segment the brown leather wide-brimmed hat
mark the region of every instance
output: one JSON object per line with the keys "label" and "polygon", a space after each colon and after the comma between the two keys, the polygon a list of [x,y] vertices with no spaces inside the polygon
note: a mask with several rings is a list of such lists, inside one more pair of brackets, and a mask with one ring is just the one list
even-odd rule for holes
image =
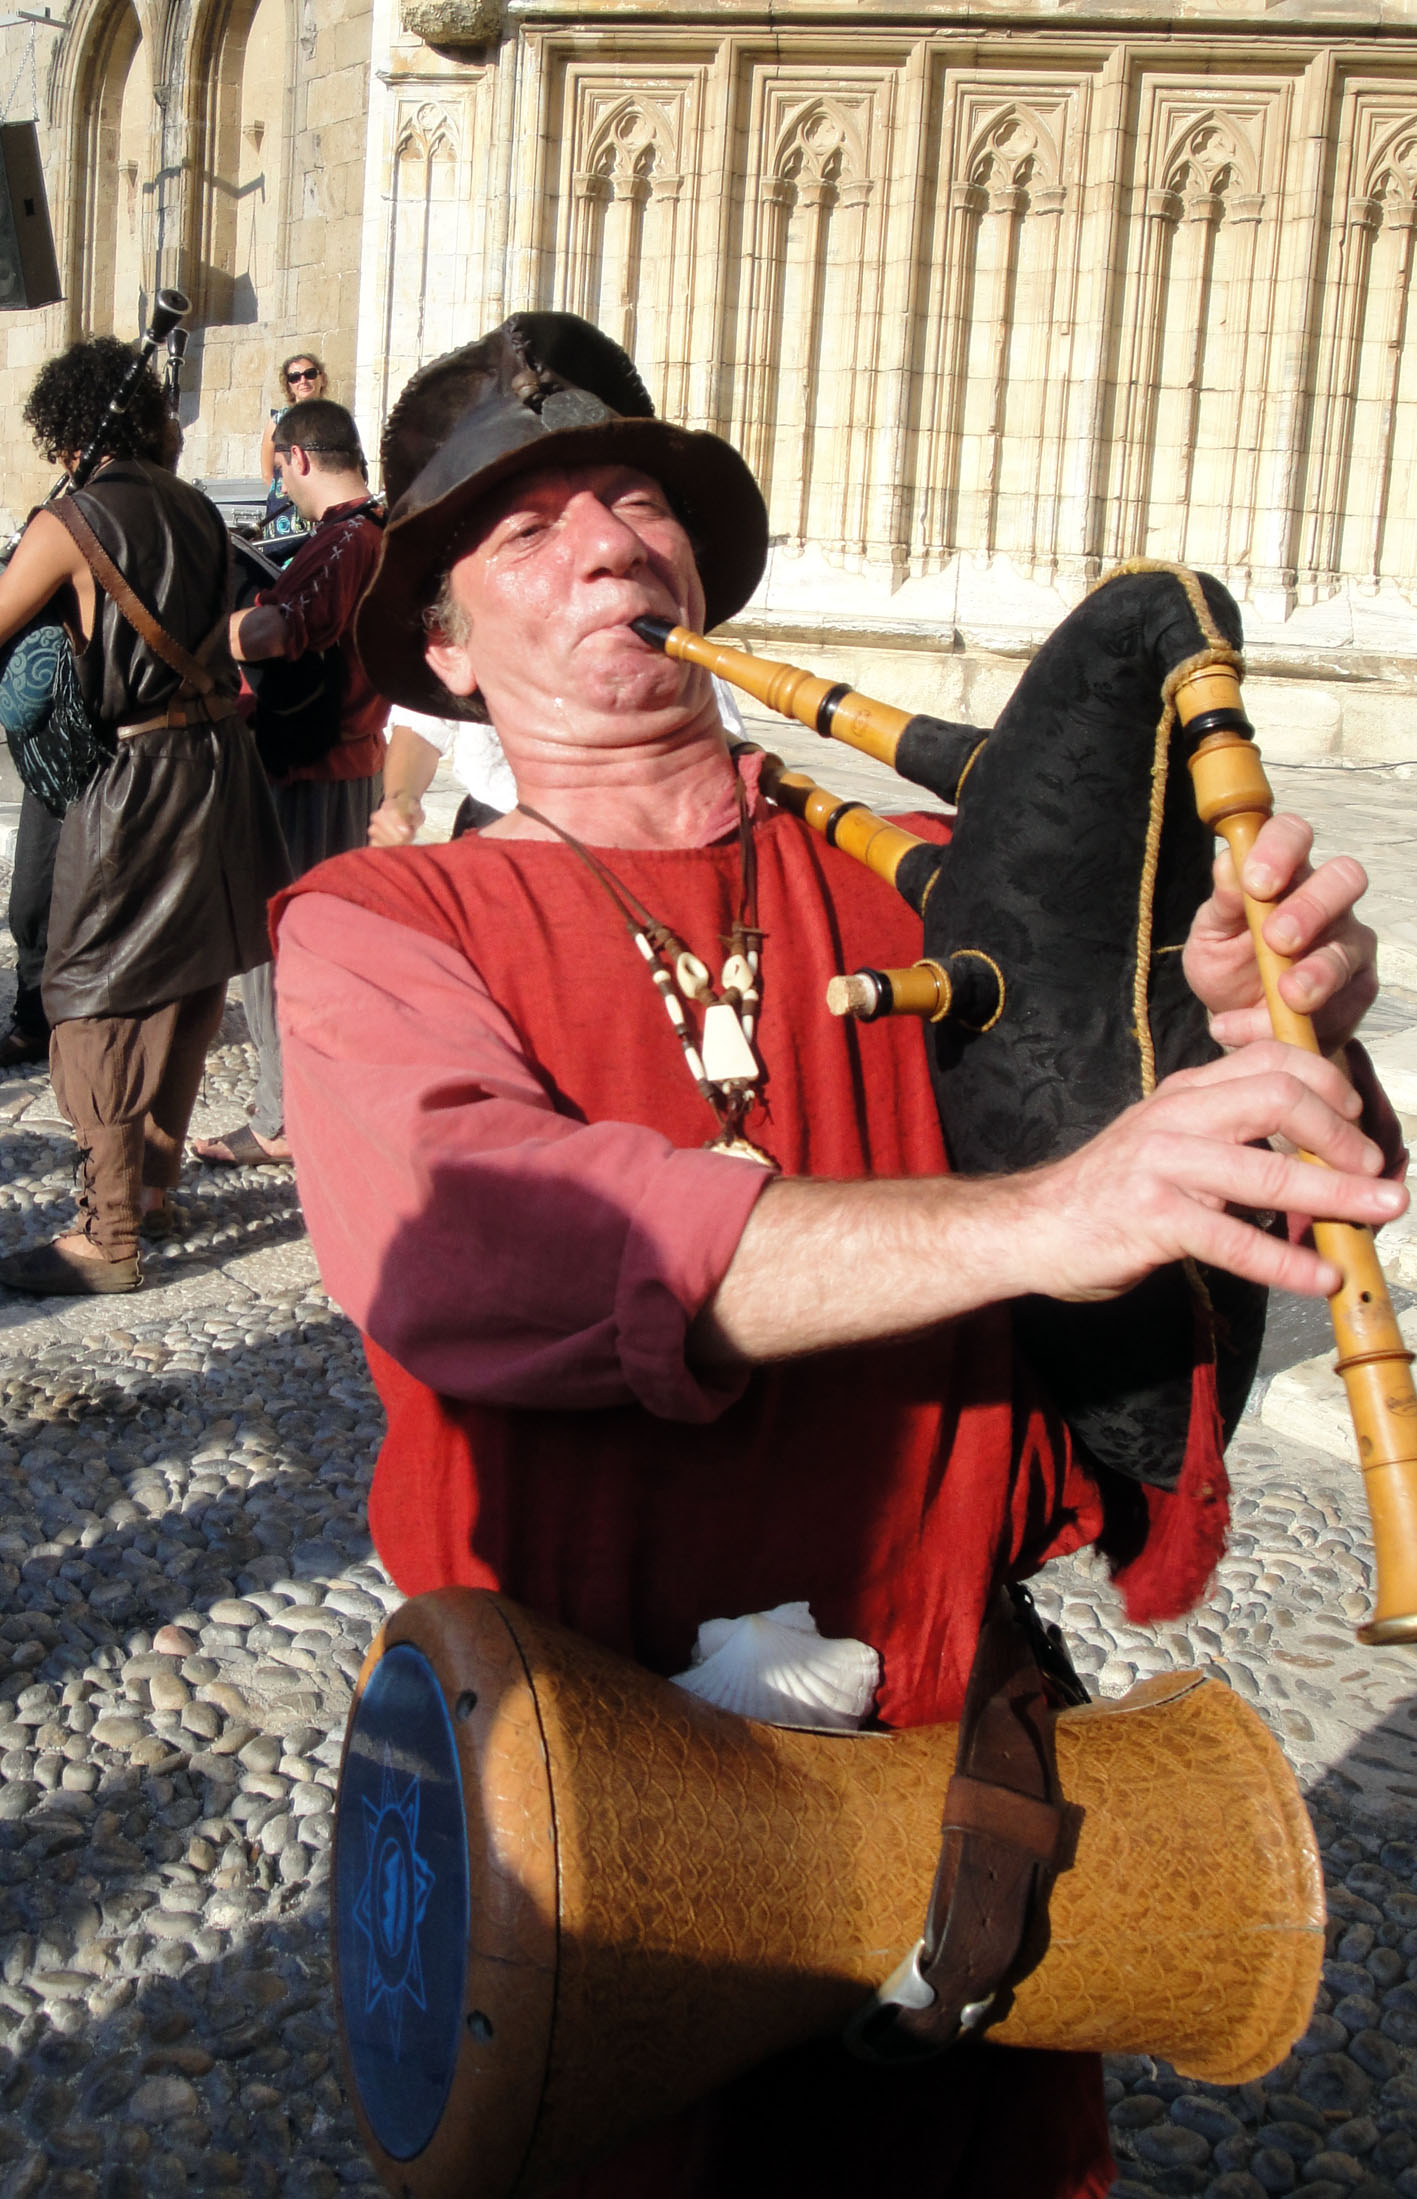
{"label": "brown leather wide-brimmed hat", "polygon": [[356,613],[355,640],[373,685],[394,702],[442,716],[467,714],[427,668],[424,613],[465,540],[473,509],[489,492],[515,475],[549,465],[616,463],[636,468],[660,482],[691,538],[706,598],[705,624],[713,627],[742,608],[762,575],[767,549],[767,511],[744,459],[722,438],[660,421],[629,357],[592,324],[564,312],[518,313],[482,338],[429,364],[410,379],[388,419],[381,450],[389,513],[378,567]]}

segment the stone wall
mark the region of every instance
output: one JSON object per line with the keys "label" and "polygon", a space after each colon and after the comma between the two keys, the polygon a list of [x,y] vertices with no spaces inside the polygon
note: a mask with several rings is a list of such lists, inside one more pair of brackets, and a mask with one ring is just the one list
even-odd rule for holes
{"label": "stone wall", "polygon": [[[46,314],[0,316],[0,399],[13,409],[40,357],[79,327],[136,328],[143,283],[176,280],[196,296],[186,470],[210,476],[252,473],[277,361],[299,343],[320,351],[373,447],[389,404],[413,367],[520,306],[565,305],[596,318],[632,350],[663,410],[739,442],[769,492],[774,539],[770,572],[742,630],[765,647],[811,637],[880,685],[903,676],[990,692],[1099,572],[1132,555],[1187,558],[1220,572],[1239,595],[1296,753],[1417,754],[1417,477],[1408,459],[1417,418],[1417,328],[1409,308],[1417,205],[1417,0],[1200,0],[1166,11],[1146,0],[975,0],[949,9],[917,0],[573,0],[392,0],[77,0],[66,31],[37,31],[37,88],[68,300]],[[19,509],[44,481],[16,428],[0,454],[0,501]],[[6,31],[0,62],[30,34]]]}
{"label": "stone wall", "polygon": [[[328,363],[336,396],[353,396],[364,169],[364,115],[370,71],[370,14],[355,0],[178,0],[174,7],[129,0],[75,0],[66,33],[36,32],[36,86],[51,210],[67,297],[45,313],[0,315],[0,400],[10,430],[0,451],[0,505],[19,516],[49,480],[18,419],[25,390],[42,360],[81,332],[139,333],[153,288],[176,284],[195,300],[182,410],[187,438],[183,470],[198,477],[254,474],[266,409],[277,401],[279,360],[302,344],[312,345]],[[12,120],[29,107],[24,27],[1,32],[0,70],[19,83]]]}
{"label": "stone wall", "polygon": [[1303,676],[1287,704],[1293,753],[1405,741],[1417,647],[1417,331],[1409,312],[1417,180],[1417,13],[1352,7],[1132,7],[794,8],[530,4],[497,50],[431,51],[379,0],[373,40],[388,60],[372,91],[359,354],[360,411],[377,417],[413,365],[519,306],[564,305],[596,319],[632,350],[661,408],[738,442],[768,491],[775,540],[769,577],[742,630],[765,647],[808,636],[881,686],[927,670],[927,686],[988,691],[1101,571],[1136,555],[1198,561],[1230,582],[1281,689]]}

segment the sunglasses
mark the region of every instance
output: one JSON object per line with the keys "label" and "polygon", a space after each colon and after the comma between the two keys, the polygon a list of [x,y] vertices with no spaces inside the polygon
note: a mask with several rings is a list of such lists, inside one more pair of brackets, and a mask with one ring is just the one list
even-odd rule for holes
{"label": "sunglasses", "polygon": [[320,378],[319,368],[297,369],[288,372],[285,378],[288,385],[292,385],[298,382],[313,382]]}

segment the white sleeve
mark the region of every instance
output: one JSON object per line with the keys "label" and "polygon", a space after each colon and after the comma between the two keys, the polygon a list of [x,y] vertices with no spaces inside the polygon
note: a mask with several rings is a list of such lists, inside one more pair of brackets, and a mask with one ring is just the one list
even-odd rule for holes
{"label": "white sleeve", "polygon": [[459,721],[455,728],[450,761],[454,775],[465,790],[475,798],[505,812],[516,806],[517,796],[515,781],[496,732],[490,725],[469,721]]}
{"label": "white sleeve", "polygon": [[454,740],[458,728],[457,721],[426,715],[396,704],[391,711],[390,726],[405,725],[446,758]]}
{"label": "white sleeve", "polygon": [[712,683],[721,721],[728,734],[734,739],[743,739],[747,730],[731,687],[721,679],[714,675]]}

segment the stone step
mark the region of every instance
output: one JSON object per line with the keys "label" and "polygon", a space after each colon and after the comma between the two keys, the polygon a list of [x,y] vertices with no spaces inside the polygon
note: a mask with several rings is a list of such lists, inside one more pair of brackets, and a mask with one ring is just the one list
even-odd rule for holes
{"label": "stone step", "polygon": [[[1280,1435],[1357,1464],[1356,1439],[1343,1382],[1335,1370],[1333,1348],[1275,1374],[1264,1393],[1258,1416],[1263,1425]],[[1408,1347],[1417,1350],[1417,1306],[1398,1314],[1399,1327]],[[1402,1281],[1401,1257],[1389,1267],[1389,1281]],[[1404,1248],[1410,1257],[1417,1249],[1417,1244],[1409,1237]],[[1411,1281],[1417,1284],[1417,1260],[1410,1260]]]}

